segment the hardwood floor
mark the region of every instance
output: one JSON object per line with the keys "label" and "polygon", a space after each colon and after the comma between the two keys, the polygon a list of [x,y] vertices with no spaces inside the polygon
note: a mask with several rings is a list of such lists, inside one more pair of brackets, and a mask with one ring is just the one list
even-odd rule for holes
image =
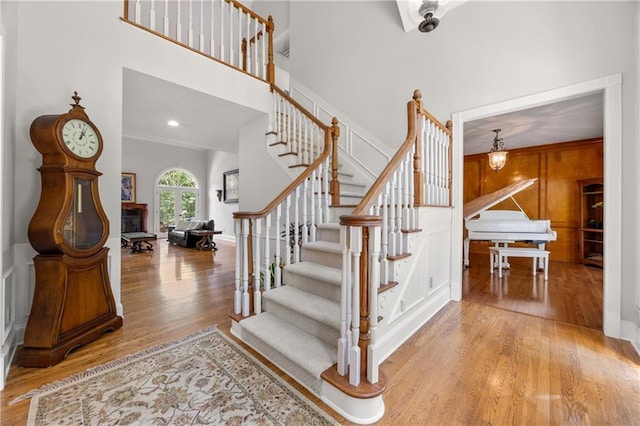
{"label": "hardwood floor", "polygon": [[510,258],[511,269],[505,270],[501,279],[495,274],[489,274],[489,255],[472,254],[470,256],[470,268],[463,270],[463,299],[485,305],[559,321],[599,330],[603,329],[603,270],[597,267],[563,262],[550,262],[548,282],[544,280],[541,272],[533,276],[531,259],[521,258]]}
{"label": "hardwood floor", "polygon": [[[384,396],[386,411],[380,425],[522,424],[532,425],[599,424],[640,425],[640,359],[628,342],[607,338],[600,331],[525,314],[521,314],[475,302],[465,295],[463,302],[451,302],[385,361],[382,367],[389,381]],[[24,425],[27,418],[29,401],[8,405],[14,398],[42,385],[151,346],[180,338],[216,323],[224,333],[229,334],[230,322],[228,315],[231,306],[235,262],[233,244],[218,239],[219,250],[213,258],[211,252],[171,246],[159,239],[154,253],[130,254],[127,249],[122,249],[122,298],[125,311],[124,326],[73,352],[62,363],[47,369],[30,369],[12,366],[5,389],[0,395],[0,424],[5,425]],[[344,425],[348,422],[280,372],[282,377]],[[552,274],[566,274],[570,282],[591,279],[570,271],[562,272],[562,266],[552,265]],[[508,295],[520,294],[514,289],[514,268],[509,275]],[[473,293],[476,282],[466,282],[468,294]],[[473,278],[480,269],[473,266],[469,271]],[[257,354],[258,359],[273,368],[270,363]],[[501,300],[505,299],[504,281]],[[568,311],[575,303],[566,303]]]}

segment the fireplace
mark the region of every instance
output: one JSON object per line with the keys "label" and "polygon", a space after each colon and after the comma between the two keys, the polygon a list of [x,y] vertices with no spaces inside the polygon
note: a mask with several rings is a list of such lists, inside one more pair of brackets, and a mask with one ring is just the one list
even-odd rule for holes
{"label": "fireplace", "polygon": [[127,203],[122,203],[121,212],[121,233],[136,232],[147,232],[147,227],[146,223],[147,215],[147,204]]}

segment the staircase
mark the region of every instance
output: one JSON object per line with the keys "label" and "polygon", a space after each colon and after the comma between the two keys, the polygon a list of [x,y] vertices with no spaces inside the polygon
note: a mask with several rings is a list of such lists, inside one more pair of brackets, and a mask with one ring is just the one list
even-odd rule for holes
{"label": "staircase", "polygon": [[[231,332],[266,357],[351,422],[365,424],[376,422],[384,415],[383,392],[387,383],[379,365],[449,300],[451,224],[450,193],[451,169],[451,131],[423,109],[418,90],[407,104],[408,135],[372,185],[358,181],[350,170],[345,170],[338,156],[339,125],[335,117],[330,125],[319,120],[274,84],[273,20],[261,18],[234,0],[212,0],[211,14],[222,12],[216,19],[232,21],[221,25],[200,24],[200,29],[193,27],[199,18],[189,14],[186,45],[178,32],[174,42],[232,66],[265,82],[274,99],[272,123],[266,134],[274,157],[286,162],[283,167],[292,171],[292,182],[260,212],[235,212],[236,262]],[[150,19],[150,27],[143,26],[138,16],[156,13],[153,9],[141,11],[142,3],[125,4],[124,21],[167,39],[172,37],[165,31],[171,18]],[[203,43],[206,28],[217,28],[221,34],[212,33],[210,42]],[[192,35],[200,30],[200,46],[195,48]],[[154,22],[164,22],[164,31],[154,29]],[[135,15],[133,22],[128,19],[129,11]],[[241,32],[222,33],[232,28]]]}
{"label": "staircase", "polygon": [[340,334],[340,303],[342,271],[341,272],[342,252],[339,240],[339,225],[334,223],[318,225],[318,241],[301,244],[302,261],[283,267],[283,286],[263,292],[263,313],[240,321],[240,338],[292,376],[315,394],[321,394],[322,384],[321,374],[337,362],[337,345]]}

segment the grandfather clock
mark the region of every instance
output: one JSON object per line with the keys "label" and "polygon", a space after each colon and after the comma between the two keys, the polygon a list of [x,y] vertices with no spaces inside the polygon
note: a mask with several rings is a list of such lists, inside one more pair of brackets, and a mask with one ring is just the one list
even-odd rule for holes
{"label": "grandfather clock", "polygon": [[42,165],[39,169],[42,189],[39,203],[29,225],[28,236],[32,247],[39,253],[34,259],[35,287],[32,307],[25,331],[24,342],[17,356],[18,364],[27,367],[46,367],[59,363],[71,350],[94,340],[107,331],[114,330],[122,326],[122,318],[116,315],[116,309],[108,274],[107,254],[109,249],[104,246],[109,234],[109,223],[100,201],[98,189],[98,177],[102,174],[96,170],[95,164],[102,151],[103,143],[100,133],[80,104],[81,98],[74,92],[72,108],[65,114],[40,116],[33,121],[30,130],[31,139],[35,147],[42,155]]}

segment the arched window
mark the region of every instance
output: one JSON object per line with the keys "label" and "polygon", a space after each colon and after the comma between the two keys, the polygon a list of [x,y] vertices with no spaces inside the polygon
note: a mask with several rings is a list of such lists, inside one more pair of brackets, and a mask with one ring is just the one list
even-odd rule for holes
{"label": "arched window", "polygon": [[163,172],[157,180],[156,189],[156,203],[159,207],[159,211],[157,216],[158,234],[166,234],[168,226],[175,226],[179,219],[197,218],[199,215],[199,187],[197,179],[189,172],[183,169],[171,169]]}

